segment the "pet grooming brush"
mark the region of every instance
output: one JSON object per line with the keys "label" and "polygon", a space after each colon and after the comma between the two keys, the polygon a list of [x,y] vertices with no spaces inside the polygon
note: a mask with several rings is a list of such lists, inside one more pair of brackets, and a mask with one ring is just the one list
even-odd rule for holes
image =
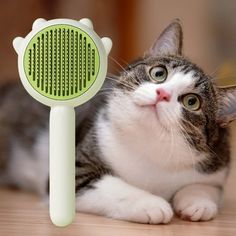
{"label": "pet grooming brush", "polygon": [[107,58],[112,46],[112,41],[105,37],[101,39],[93,30],[92,22],[88,19],[82,19],[78,21],[67,19],[56,19],[47,21],[41,18],[33,23],[32,31],[24,38],[18,37],[14,39],[13,45],[18,55],[18,68],[20,77],[24,87],[31,96],[40,102],[51,107],[50,116],[49,144],[50,180],[50,216],[53,223],[58,226],[66,226],[72,222],[75,214],[75,114],[74,107],[84,103],[93,97],[100,89],[104,81],[107,70]]}

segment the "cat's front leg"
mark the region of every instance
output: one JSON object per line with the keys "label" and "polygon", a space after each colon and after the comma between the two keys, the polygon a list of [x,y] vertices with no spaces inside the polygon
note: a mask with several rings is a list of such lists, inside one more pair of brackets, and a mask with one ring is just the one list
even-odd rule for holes
{"label": "cat's front leg", "polygon": [[150,193],[137,188],[133,186],[128,184],[122,180],[116,177],[106,175],[100,180],[93,184],[93,187],[87,190],[81,191],[77,197],[77,210],[82,212],[93,213],[106,216],[117,219],[130,221],[134,222],[155,224],[166,223],[170,222],[173,216],[173,212],[171,206],[167,201],[160,197],[153,195]]}
{"label": "cat's front leg", "polygon": [[189,185],[185,187],[177,192],[173,199],[173,203],[174,209],[177,215],[178,215],[183,219],[193,221],[207,221],[214,218],[218,211],[219,201],[220,203],[221,188],[209,185],[203,184],[192,184],[194,185]]}

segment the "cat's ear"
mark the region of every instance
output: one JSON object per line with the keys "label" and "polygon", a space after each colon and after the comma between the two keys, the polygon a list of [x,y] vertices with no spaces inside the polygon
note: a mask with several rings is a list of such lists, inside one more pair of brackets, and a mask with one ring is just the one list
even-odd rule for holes
{"label": "cat's ear", "polygon": [[218,88],[219,92],[218,100],[219,104],[217,121],[221,127],[226,127],[229,123],[235,119],[236,119],[236,86],[228,86],[226,87],[220,87]]}
{"label": "cat's ear", "polygon": [[179,19],[176,19],[163,31],[159,37],[154,43],[150,49],[144,54],[145,57],[150,56],[156,56],[175,55],[180,55],[182,54],[183,34],[181,25]]}

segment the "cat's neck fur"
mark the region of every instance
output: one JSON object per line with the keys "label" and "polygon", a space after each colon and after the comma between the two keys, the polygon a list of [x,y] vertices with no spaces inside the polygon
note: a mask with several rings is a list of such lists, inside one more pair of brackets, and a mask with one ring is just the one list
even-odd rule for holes
{"label": "cat's neck fur", "polygon": [[[96,124],[96,132],[99,145],[104,159],[112,168],[116,174],[129,183],[138,187],[159,195],[169,200],[176,190],[186,185],[199,182],[212,183],[217,185],[221,185],[225,178],[225,169],[210,176],[203,175],[195,169],[194,164],[205,157],[201,154],[190,148],[182,136],[175,132],[171,134],[164,130],[154,121],[145,122],[144,116],[138,120],[131,120],[127,117],[125,117],[125,113],[116,113],[116,109],[120,110],[115,102],[115,97],[108,102],[108,106],[99,114]],[[129,109],[130,114],[132,114],[134,107],[130,104]],[[106,112],[106,117],[103,116]]]}

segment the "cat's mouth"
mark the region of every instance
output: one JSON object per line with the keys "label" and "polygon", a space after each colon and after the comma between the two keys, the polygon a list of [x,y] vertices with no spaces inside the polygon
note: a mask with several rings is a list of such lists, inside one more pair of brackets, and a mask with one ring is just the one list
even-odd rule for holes
{"label": "cat's mouth", "polygon": [[160,125],[167,131],[169,131],[169,125],[171,125],[166,123],[168,123],[165,118],[164,120],[161,113],[163,113],[162,108],[161,109],[160,104],[152,103],[154,104],[148,104],[142,105],[136,104],[137,107],[143,112],[147,112],[148,117],[153,116],[155,116],[156,122]]}
{"label": "cat's mouth", "polygon": [[156,103],[151,103],[153,104],[147,104],[143,105],[135,104],[135,105],[143,110],[145,110],[149,112],[150,114],[150,112],[154,115],[156,116],[157,120],[159,120],[159,117],[157,105]]}

